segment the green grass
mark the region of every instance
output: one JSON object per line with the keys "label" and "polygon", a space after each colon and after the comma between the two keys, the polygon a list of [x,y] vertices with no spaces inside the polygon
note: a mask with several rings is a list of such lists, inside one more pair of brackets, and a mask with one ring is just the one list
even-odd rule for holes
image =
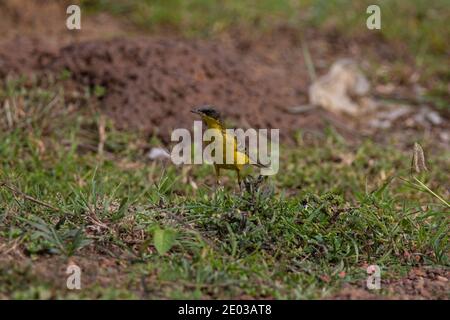
{"label": "green grass", "polygon": [[[136,134],[116,131],[110,122],[106,122],[107,137],[102,156],[97,151],[100,116],[93,111],[73,112],[67,107],[66,96],[61,81],[50,81],[50,86],[20,81],[8,82],[0,92],[1,102],[8,100],[12,106],[13,123],[1,122],[0,157],[0,181],[8,184],[0,188],[0,238],[7,247],[15,244],[37,263],[53,256],[76,261],[98,255],[122,262],[118,272],[122,275],[105,286],[86,280],[80,293],[64,290],[65,278],[43,277],[31,266],[12,260],[0,265],[0,291],[5,298],[134,298],[237,298],[242,297],[317,298],[332,294],[344,283],[357,283],[366,280],[365,264],[379,264],[385,277],[398,276],[414,266],[448,267],[449,236],[448,208],[432,194],[399,178],[415,181],[409,177],[410,152],[397,148],[395,144],[379,146],[368,140],[360,145],[348,145],[331,129],[318,144],[308,144],[299,139],[296,145],[282,146],[281,172],[242,194],[238,192],[232,175],[224,188],[215,189],[212,168],[208,166],[175,167],[169,163],[151,162],[145,159],[144,148],[157,143],[157,138],[151,142]],[[449,151],[428,156],[429,172],[419,177],[431,190],[448,201],[448,183],[445,168],[449,168]],[[92,95],[87,92],[80,105],[93,104]],[[424,150],[432,149],[432,140],[423,142]]]}
{"label": "green grass", "polygon": [[406,41],[417,45],[417,47],[426,46],[425,50],[430,50],[443,53],[449,48],[446,40],[450,34],[450,29],[446,22],[449,15],[446,0],[435,0],[424,2],[420,0],[406,1],[388,0],[380,1],[320,0],[305,0],[301,1],[285,0],[216,1],[202,0],[124,0],[120,1],[100,0],[85,0],[81,2],[83,6],[93,12],[105,10],[113,13],[127,16],[137,24],[150,29],[168,26],[190,34],[201,34],[206,35],[236,27],[271,28],[283,22],[296,26],[334,26],[341,32],[352,34],[359,34],[367,31],[365,22],[367,18],[366,9],[370,4],[376,4],[380,6],[382,13],[382,35],[389,39]]}

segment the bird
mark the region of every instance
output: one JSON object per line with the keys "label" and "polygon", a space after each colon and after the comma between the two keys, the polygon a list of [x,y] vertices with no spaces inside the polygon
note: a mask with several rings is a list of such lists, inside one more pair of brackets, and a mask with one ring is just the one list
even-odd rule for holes
{"label": "bird", "polygon": [[[265,168],[269,167],[256,161],[249,161],[251,160],[247,152],[238,150],[238,142],[236,136],[226,131],[226,128],[223,122],[221,114],[216,110],[214,106],[207,105],[191,110],[192,113],[199,115],[206,124],[209,129],[220,131],[214,136],[222,137],[223,153],[223,159],[222,163],[213,163],[215,169],[216,181],[217,185],[220,185],[220,170],[222,169],[235,171],[237,175],[237,180],[240,190],[241,188],[241,171],[245,165],[252,164],[260,168]],[[233,163],[227,163],[226,156],[228,147],[233,149],[234,157]]]}

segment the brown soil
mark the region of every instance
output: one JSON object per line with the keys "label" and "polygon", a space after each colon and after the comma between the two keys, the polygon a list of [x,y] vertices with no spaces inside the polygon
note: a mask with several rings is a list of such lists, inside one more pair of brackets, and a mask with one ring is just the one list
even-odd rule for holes
{"label": "brown soil", "polygon": [[[150,289],[155,285],[153,275],[144,276],[140,279],[129,278],[132,271],[132,260],[128,257],[119,257],[115,258],[96,251],[92,248],[85,248],[82,255],[69,258],[65,258],[61,256],[45,255],[40,255],[38,259],[32,258],[25,255],[20,247],[12,247],[3,243],[0,239],[0,251],[4,251],[0,257],[0,280],[4,281],[4,288],[12,287],[26,290],[33,282],[38,282],[42,285],[47,284],[51,289],[47,296],[42,298],[58,298],[71,293],[66,287],[66,280],[68,276],[66,272],[68,265],[74,264],[80,267],[82,271],[82,288],[115,288],[125,290],[142,299],[156,299],[160,298],[159,294]],[[326,298],[338,300],[374,300],[378,299],[417,300],[437,299],[446,300],[450,299],[450,271],[443,269],[432,269],[424,267],[412,269],[406,277],[383,280],[381,284],[381,292],[365,289],[365,282],[361,281],[358,285],[346,284],[335,294]],[[9,299],[8,292],[0,293],[0,299]],[[6,251],[1,250],[3,244],[8,248]],[[244,299],[252,299],[252,297],[240,297]],[[117,251],[118,256],[121,252]]]}
{"label": "brown soil", "polygon": [[[72,71],[77,82],[92,86],[98,84],[106,87],[108,93],[103,101],[107,113],[112,116],[120,127],[131,127],[153,132],[159,132],[163,136],[169,133],[171,129],[181,127],[191,127],[194,118],[189,111],[194,107],[205,104],[212,104],[225,113],[226,117],[237,121],[237,125],[258,128],[300,128],[299,117],[294,117],[279,110],[285,107],[295,105],[304,100],[304,96],[295,89],[295,85],[285,76],[286,70],[258,60],[253,56],[244,56],[230,46],[218,43],[189,42],[166,39],[140,39],[138,40],[117,40],[105,42],[86,43],[66,48],[61,53],[61,59],[57,64]],[[299,66],[290,71],[297,74],[297,79],[305,79],[304,67]],[[299,88],[305,86],[298,83]]]}
{"label": "brown soil", "polygon": [[332,299],[341,299],[345,300],[352,299],[400,299],[404,300],[415,299],[425,300],[423,299],[450,299],[450,271],[443,269],[415,268],[409,272],[407,277],[382,281],[381,288],[388,296],[381,296],[374,290],[370,291],[365,288],[365,282],[357,286],[351,285],[347,285],[338,293],[330,297]]}
{"label": "brown soil", "polygon": [[70,70],[73,79],[77,84],[91,88],[97,85],[107,89],[102,102],[104,111],[113,118],[118,128],[138,129],[148,133],[159,134],[165,141],[171,129],[180,127],[191,128],[194,117],[188,112],[194,107],[206,104],[213,104],[237,125],[245,127],[264,128],[280,128],[283,136],[285,132],[292,133],[291,129],[324,127],[324,121],[315,115],[303,117],[287,114],[283,109],[306,102],[307,75],[299,52],[292,52],[290,58],[280,63],[254,52],[245,55],[236,47],[223,42],[188,41],[182,40],[146,38],[91,41],[73,44],[60,49],[37,40],[26,38],[18,38],[0,46],[0,76],[15,73],[51,71],[57,73],[65,69]]}
{"label": "brown soil", "polygon": [[[92,245],[82,249],[82,254],[69,258],[47,254],[43,254],[33,258],[27,255],[24,249],[20,244],[9,243],[4,239],[0,238],[0,279],[3,283],[4,288],[13,287],[25,290],[34,282],[47,285],[51,290],[47,298],[57,298],[71,293],[66,287],[66,280],[68,276],[66,272],[68,265],[75,264],[82,269],[82,288],[114,288],[127,290],[138,297],[146,299],[156,299],[161,298],[159,294],[150,289],[155,285],[155,280],[152,274],[133,280],[130,274],[133,270],[133,257],[119,249],[112,247],[108,249],[109,255]],[[347,283],[335,294],[325,299],[350,300],[398,299],[403,300],[450,299],[450,270],[424,267],[411,269],[406,277],[387,279],[381,281],[381,291],[366,289],[366,282],[361,280],[358,284]],[[9,299],[8,292],[0,293],[0,299]],[[252,297],[240,297],[247,300]],[[115,257],[110,256],[112,252]],[[162,284],[158,282],[158,286]]]}
{"label": "brown soil", "polygon": [[[0,238],[0,277],[3,289],[16,288],[12,291],[20,290],[25,292],[30,288],[37,283],[41,286],[46,285],[50,290],[46,296],[35,297],[42,299],[54,299],[71,293],[66,286],[66,282],[68,275],[66,272],[69,265],[74,264],[80,267],[82,273],[81,282],[81,288],[115,288],[129,291],[139,295],[139,284],[129,282],[127,268],[130,264],[128,259],[123,257],[114,258],[90,248],[83,249],[83,255],[69,258],[62,256],[46,254],[42,254],[37,258],[28,256],[20,245],[10,245]],[[9,292],[0,292],[0,299],[10,299]]]}

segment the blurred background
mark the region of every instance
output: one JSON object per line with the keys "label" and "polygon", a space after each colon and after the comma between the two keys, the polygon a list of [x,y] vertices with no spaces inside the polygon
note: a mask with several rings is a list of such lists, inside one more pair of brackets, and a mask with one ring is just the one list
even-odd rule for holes
{"label": "blurred background", "polygon": [[[0,4],[1,23],[0,76],[47,73],[66,74],[80,90],[89,90],[101,96],[100,108],[114,120],[118,127],[137,129],[148,135],[159,135],[164,141],[172,128],[187,125],[193,118],[187,113],[190,107],[207,103],[217,105],[234,125],[261,127],[280,127],[284,136],[291,136],[294,130],[322,128],[330,121],[343,128],[349,125],[359,130],[370,127],[368,134],[406,124],[407,129],[420,127],[429,131],[445,122],[449,98],[449,9],[447,0],[325,1],[264,0],[260,1],[154,0],[87,0],[77,2],[81,9],[81,30],[67,30],[66,25],[68,1],[36,1],[6,0]],[[351,101],[351,97],[341,97],[342,103],[321,103],[326,100],[341,101],[336,97],[311,96],[310,86],[331,69],[334,63],[340,64],[343,58],[351,60],[351,66],[363,71],[371,87],[357,94],[366,100]],[[381,30],[368,30],[366,8],[371,4],[379,4],[381,11]],[[318,108],[303,108],[313,101],[328,113],[322,116],[315,114]],[[448,133],[438,138],[447,144]],[[339,88],[347,93],[351,94],[351,88]],[[415,106],[415,110],[406,110],[405,106]],[[336,78],[328,83],[344,82]],[[345,125],[349,114],[354,118]],[[444,116],[435,113],[430,108],[440,111]],[[326,87],[324,91],[336,90]]]}

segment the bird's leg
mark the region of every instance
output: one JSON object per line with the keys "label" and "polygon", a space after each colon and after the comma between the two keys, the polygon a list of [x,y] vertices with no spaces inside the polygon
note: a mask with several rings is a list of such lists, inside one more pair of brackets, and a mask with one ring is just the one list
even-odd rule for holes
{"label": "bird's leg", "polygon": [[240,171],[238,168],[236,171],[237,175],[238,183],[240,191],[242,192],[241,182]]}
{"label": "bird's leg", "polygon": [[221,182],[220,181],[220,168],[218,166],[214,165],[216,178],[216,182],[217,186],[220,186]]}

